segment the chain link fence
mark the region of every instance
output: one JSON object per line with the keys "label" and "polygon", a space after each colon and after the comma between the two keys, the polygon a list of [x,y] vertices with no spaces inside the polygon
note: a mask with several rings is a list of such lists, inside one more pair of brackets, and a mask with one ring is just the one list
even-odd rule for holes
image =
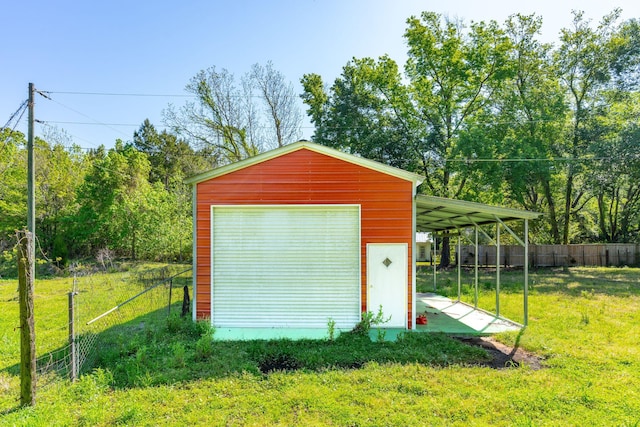
{"label": "chain link fence", "polygon": [[[107,273],[79,266],[71,267],[68,277],[36,281],[34,300],[36,349],[38,356],[36,360],[37,388],[42,389],[57,381],[76,378],[83,373],[90,371],[94,365],[102,342],[109,334],[126,328],[128,334],[142,333],[148,324],[164,320],[172,313],[188,310],[192,269],[186,265],[167,265],[160,267],[133,267],[129,269],[115,268]],[[17,301],[18,301],[17,281],[3,280],[0,284],[0,308],[3,330],[0,334],[1,355],[0,372],[0,400],[10,400],[7,395],[19,396],[19,363],[20,357]]]}
{"label": "chain link fence", "polygon": [[[126,278],[124,286],[113,286],[108,293],[119,293],[119,298],[109,300],[112,306],[105,310],[105,302],[96,302],[90,296],[84,297],[81,290],[74,296],[77,329],[69,341],[71,346],[69,353],[69,376],[73,378],[74,374],[80,374],[90,370],[93,365],[101,339],[107,337],[113,330],[121,334],[124,327],[130,333],[141,333],[146,325],[166,319],[172,312],[190,316],[190,299],[191,269],[183,266],[168,266],[160,269],[142,271]],[[79,289],[83,289],[81,283],[88,278],[77,279]]]}

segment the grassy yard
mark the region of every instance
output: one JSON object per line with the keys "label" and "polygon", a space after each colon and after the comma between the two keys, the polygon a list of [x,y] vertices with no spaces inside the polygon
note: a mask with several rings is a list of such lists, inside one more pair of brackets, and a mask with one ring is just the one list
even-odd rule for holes
{"label": "grassy yard", "polygon": [[[0,412],[0,425],[412,425],[603,425],[640,426],[640,269],[572,268],[568,272],[545,270],[531,272],[529,327],[521,334],[504,334],[497,338],[506,344],[516,345],[544,357],[544,368],[536,371],[526,367],[497,370],[472,364],[486,357],[483,352],[440,335],[411,335],[396,343],[373,343],[354,334],[344,334],[333,341],[213,342],[206,327],[173,317],[157,324],[140,317],[120,327],[105,330],[97,370],[71,385],[60,380],[39,391],[37,407],[16,409],[18,379],[11,368],[17,361],[17,348],[15,282],[0,280]],[[521,272],[502,272],[501,314],[522,321]],[[482,273],[480,280],[480,306],[491,311],[495,307],[494,276]],[[42,301],[52,302],[64,286],[56,281],[38,281],[37,293]],[[439,274],[439,292],[457,296],[456,272]],[[463,274],[463,300],[473,301],[471,273]],[[419,291],[432,291],[430,272],[420,270]]]}

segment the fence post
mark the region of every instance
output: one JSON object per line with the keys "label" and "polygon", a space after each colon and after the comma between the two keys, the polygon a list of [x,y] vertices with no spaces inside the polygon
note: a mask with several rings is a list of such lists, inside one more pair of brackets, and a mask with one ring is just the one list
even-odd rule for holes
{"label": "fence post", "polygon": [[190,313],[191,312],[190,301],[188,286],[186,284],[183,288],[183,296],[182,311],[181,316],[184,317]]}
{"label": "fence post", "polygon": [[169,284],[169,298],[168,311],[168,315],[169,317],[171,312],[172,294],[172,289],[173,279],[170,279]]}
{"label": "fence post", "polygon": [[33,294],[34,292],[34,259],[32,258],[33,236],[31,232],[24,231],[17,232],[19,256],[18,254],[19,300],[20,314],[21,358],[20,368],[21,388],[21,397],[20,395],[21,406],[34,406],[36,401],[36,362],[34,312]]}
{"label": "fence post", "polygon": [[68,305],[69,327],[69,334],[70,356],[70,379],[72,382],[76,380],[78,375],[78,358],[76,346],[75,331],[75,321],[74,298],[77,292],[69,292],[68,297]]}

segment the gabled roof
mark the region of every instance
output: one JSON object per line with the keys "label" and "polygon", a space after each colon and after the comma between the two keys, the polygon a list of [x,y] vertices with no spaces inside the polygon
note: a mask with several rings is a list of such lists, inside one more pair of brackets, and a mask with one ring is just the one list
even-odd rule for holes
{"label": "gabled roof", "polygon": [[209,171],[187,178],[184,183],[191,184],[195,184],[239,170],[298,150],[305,149],[322,154],[354,164],[405,180],[413,182],[415,188],[425,180],[422,176],[364,158],[349,154],[315,143],[303,140],[233,163],[213,169]]}
{"label": "gabled roof", "polygon": [[535,219],[539,217],[541,213],[509,208],[499,207],[473,202],[450,199],[432,196],[418,195],[416,199],[416,209],[417,231],[442,232],[480,225],[514,220]]}

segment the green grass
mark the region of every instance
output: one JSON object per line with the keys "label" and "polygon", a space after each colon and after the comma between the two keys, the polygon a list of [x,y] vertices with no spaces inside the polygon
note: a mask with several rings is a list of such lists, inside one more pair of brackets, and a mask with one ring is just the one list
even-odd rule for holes
{"label": "green grass", "polygon": [[[333,341],[218,342],[209,340],[205,328],[175,318],[157,324],[140,318],[131,321],[124,329],[115,328],[103,332],[110,343],[97,360],[101,368],[72,385],[59,381],[39,392],[36,408],[15,409],[16,377],[0,367],[0,410],[11,410],[0,416],[0,424],[17,425],[409,425],[603,425],[640,426],[640,269],[572,268],[568,272],[545,270],[531,272],[529,326],[522,335],[505,334],[498,337],[502,342],[519,345],[544,357],[544,369],[534,371],[525,367],[501,370],[469,365],[469,361],[484,356],[440,335],[412,335],[396,343],[375,343],[347,334]],[[501,314],[516,320],[522,315],[521,272],[502,272]],[[13,333],[4,329],[18,318],[12,318],[12,282],[0,282],[0,316],[4,343],[13,339]],[[480,306],[491,311],[496,303],[492,275],[481,275]],[[443,293],[456,296],[455,271],[440,275]],[[1,349],[3,366],[15,364],[16,351]],[[465,273],[463,299],[473,298],[470,273]],[[421,272],[418,289],[430,291],[432,280]],[[40,292],[45,292],[48,281],[41,281]],[[279,370],[269,371],[269,362]]]}

